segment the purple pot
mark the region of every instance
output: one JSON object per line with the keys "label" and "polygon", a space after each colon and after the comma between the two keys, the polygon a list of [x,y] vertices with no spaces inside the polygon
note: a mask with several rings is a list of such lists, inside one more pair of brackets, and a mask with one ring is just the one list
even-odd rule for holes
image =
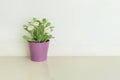
{"label": "purple pot", "polygon": [[29,42],[30,52],[31,56],[31,60],[34,61],[39,62],[47,60],[47,54],[49,45],[49,41],[47,42],[39,43],[35,43]]}

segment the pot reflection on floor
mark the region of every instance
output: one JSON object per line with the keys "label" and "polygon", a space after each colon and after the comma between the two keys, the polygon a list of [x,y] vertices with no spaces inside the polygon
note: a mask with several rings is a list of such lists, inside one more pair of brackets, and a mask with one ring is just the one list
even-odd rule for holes
{"label": "pot reflection on floor", "polygon": [[45,62],[40,63],[36,62],[31,62],[33,63],[29,65],[28,70],[28,80],[53,80],[53,78],[51,78],[49,72],[50,74],[48,66],[48,62],[47,61]]}

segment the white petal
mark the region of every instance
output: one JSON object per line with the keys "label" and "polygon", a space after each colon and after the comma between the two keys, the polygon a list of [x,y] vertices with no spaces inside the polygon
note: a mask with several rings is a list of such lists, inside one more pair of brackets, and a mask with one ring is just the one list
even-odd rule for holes
{"label": "white petal", "polygon": [[34,22],[33,25],[35,26],[39,26],[39,22]]}
{"label": "white petal", "polygon": [[29,26],[27,29],[31,31],[32,30],[35,28],[33,26]]}
{"label": "white petal", "polygon": [[45,31],[45,33],[50,33],[51,31],[51,29],[50,28],[46,28]]}

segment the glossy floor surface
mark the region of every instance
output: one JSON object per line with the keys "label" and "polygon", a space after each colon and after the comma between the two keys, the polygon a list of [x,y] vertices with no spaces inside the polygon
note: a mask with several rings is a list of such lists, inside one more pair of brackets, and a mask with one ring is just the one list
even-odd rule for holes
{"label": "glossy floor surface", "polygon": [[120,57],[48,57],[48,60],[45,62],[33,62],[27,57],[0,57],[0,80],[120,80]]}

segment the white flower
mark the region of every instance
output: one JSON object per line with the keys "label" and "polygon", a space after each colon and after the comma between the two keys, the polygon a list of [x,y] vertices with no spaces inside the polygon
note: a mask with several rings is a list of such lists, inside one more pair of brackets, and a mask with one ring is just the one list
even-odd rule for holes
{"label": "white flower", "polygon": [[34,28],[34,26],[29,26],[27,29],[30,31],[32,31]]}
{"label": "white flower", "polygon": [[39,26],[39,22],[34,22],[33,25],[35,26]]}
{"label": "white flower", "polygon": [[48,28],[45,28],[45,33],[50,33],[51,31],[50,27],[46,27]]}

